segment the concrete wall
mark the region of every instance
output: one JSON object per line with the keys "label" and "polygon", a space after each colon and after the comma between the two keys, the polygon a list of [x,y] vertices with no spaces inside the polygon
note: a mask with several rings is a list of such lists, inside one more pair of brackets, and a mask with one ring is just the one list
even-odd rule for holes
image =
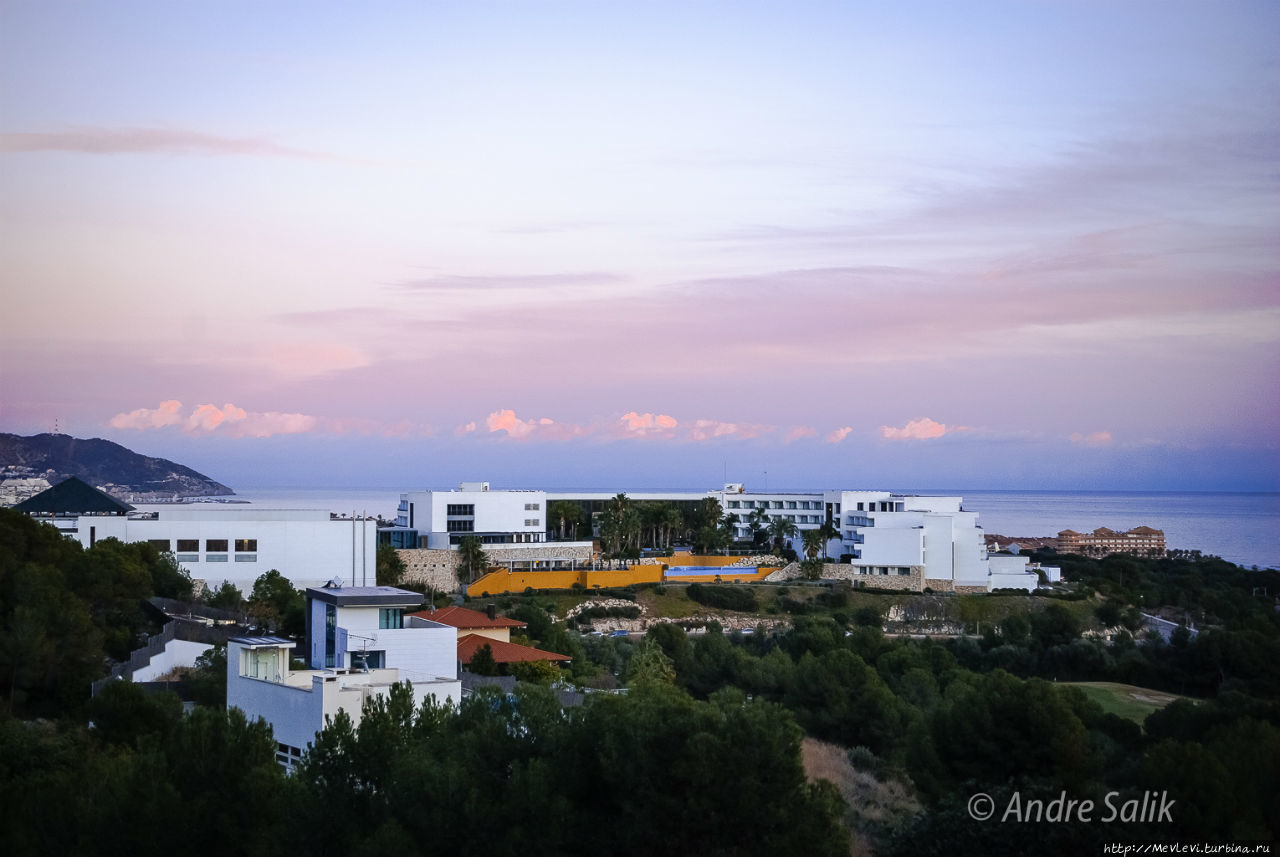
{"label": "concrete wall", "polygon": [[194,667],[197,658],[214,647],[210,644],[175,639],[168,642],[163,651],[153,656],[148,665],[134,672],[130,680],[134,682],[148,682],[155,681],[178,667]]}

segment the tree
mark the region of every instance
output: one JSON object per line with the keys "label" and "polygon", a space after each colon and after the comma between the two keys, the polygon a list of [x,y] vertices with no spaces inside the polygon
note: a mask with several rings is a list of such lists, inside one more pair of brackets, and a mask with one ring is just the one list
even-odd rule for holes
{"label": "tree", "polygon": [[376,581],[378,585],[397,586],[402,582],[407,569],[397,550],[390,543],[382,543],[377,546],[376,561]]}
{"label": "tree", "polygon": [[476,650],[468,664],[468,668],[474,675],[489,676],[498,675],[499,671],[490,646],[486,643]]}
{"label": "tree", "polygon": [[824,552],[825,541],[821,532],[817,529],[805,530],[801,533],[804,553],[807,559],[813,561],[817,559],[820,553]]}
{"label": "tree", "polygon": [[752,541],[753,545],[758,546],[764,541],[764,537],[767,531],[769,522],[769,517],[766,511],[761,507],[757,507],[752,510],[747,519],[747,525],[752,535]]}
{"label": "tree", "polygon": [[581,518],[581,508],[578,503],[567,500],[559,500],[549,503],[547,520],[549,524],[553,523],[558,527],[559,541],[570,540],[576,537]]}
{"label": "tree", "polygon": [[841,534],[839,529],[832,520],[824,520],[817,530],[822,539],[822,544],[824,560],[828,558],[828,549],[830,541],[839,538]]}
{"label": "tree", "polygon": [[152,591],[156,596],[183,601],[191,601],[194,591],[194,586],[189,572],[179,564],[173,554],[166,551],[161,552],[145,542],[136,544],[150,570],[152,581]]}
{"label": "tree", "polygon": [[302,592],[294,588],[291,582],[277,570],[272,569],[256,578],[248,603],[248,612],[258,625],[294,636],[300,636],[305,630],[305,600]]}
{"label": "tree", "polygon": [[634,546],[638,550],[640,530],[642,522],[639,514],[630,498],[623,492],[606,502],[600,525],[600,535],[605,552],[612,557],[621,556]]}
{"label": "tree", "polygon": [[652,640],[647,637],[637,648],[628,667],[628,684],[637,687],[650,687],[656,685],[674,686],[676,675],[672,660],[667,656],[662,647],[656,640]]}
{"label": "tree", "polygon": [[533,660],[531,661],[520,661],[511,663],[508,668],[509,673],[520,681],[534,684],[549,685],[555,682],[560,676],[560,669],[554,662],[543,660]]}
{"label": "tree", "polygon": [[244,602],[243,595],[237,587],[225,579],[220,586],[210,591],[206,591],[205,598],[207,605],[216,609],[238,612],[243,608]]}
{"label": "tree", "polygon": [[457,574],[461,582],[465,585],[472,583],[486,572],[490,564],[489,559],[483,548],[483,543],[480,537],[475,535],[466,535],[460,539],[457,552],[458,556]]}
{"label": "tree", "polygon": [[662,547],[669,548],[677,535],[683,536],[686,529],[684,514],[678,507],[671,505],[665,509],[662,525]]}
{"label": "tree", "polygon": [[771,518],[767,530],[771,540],[776,549],[781,550],[789,546],[788,541],[799,533],[796,523],[782,515],[777,515]]}

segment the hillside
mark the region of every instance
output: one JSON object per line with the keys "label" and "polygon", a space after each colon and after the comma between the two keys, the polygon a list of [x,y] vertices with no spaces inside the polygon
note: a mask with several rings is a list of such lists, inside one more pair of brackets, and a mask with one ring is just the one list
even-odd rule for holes
{"label": "hillside", "polygon": [[99,438],[82,439],[60,434],[42,434],[26,437],[0,432],[0,479],[15,480],[42,479],[54,484],[69,476],[76,476],[118,498],[127,501],[141,501],[179,497],[222,496],[235,494],[230,488],[192,469],[165,459],[140,455],[119,444]]}

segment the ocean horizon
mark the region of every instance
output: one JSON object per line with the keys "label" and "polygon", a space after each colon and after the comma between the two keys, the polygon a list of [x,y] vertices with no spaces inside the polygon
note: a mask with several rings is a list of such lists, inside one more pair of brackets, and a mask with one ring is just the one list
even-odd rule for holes
{"label": "ocean horizon", "polygon": [[[1170,549],[1199,550],[1245,567],[1280,568],[1280,492],[1227,492],[1012,490],[943,488],[892,489],[897,493],[964,497],[964,508],[978,513],[980,524],[987,533],[1016,537],[1053,536],[1065,528],[1085,532],[1104,526],[1120,531],[1143,525],[1163,530]],[[294,488],[277,486],[250,486],[239,489],[233,497],[216,498],[269,508],[320,509],[342,514],[355,513],[394,519],[400,494],[411,489],[371,487]],[[773,489],[816,492],[822,489]],[[164,508],[138,503],[139,508]]]}

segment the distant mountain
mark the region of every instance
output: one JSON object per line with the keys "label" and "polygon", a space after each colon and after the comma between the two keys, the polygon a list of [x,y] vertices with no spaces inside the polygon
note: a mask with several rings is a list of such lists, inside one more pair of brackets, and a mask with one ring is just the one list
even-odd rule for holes
{"label": "distant mountain", "polygon": [[102,439],[80,439],[60,434],[40,434],[29,437],[0,433],[0,479],[19,480],[46,480],[52,485],[70,476],[76,476],[111,495],[126,501],[168,500],[177,497],[222,496],[235,494],[230,488],[184,466],[165,459],[141,455],[113,442]]}

